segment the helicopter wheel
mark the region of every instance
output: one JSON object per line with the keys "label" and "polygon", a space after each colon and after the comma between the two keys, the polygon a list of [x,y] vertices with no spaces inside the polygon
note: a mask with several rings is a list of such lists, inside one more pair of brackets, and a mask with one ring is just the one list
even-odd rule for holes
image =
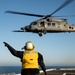
{"label": "helicopter wheel", "polygon": [[39,36],[42,37],[42,33],[39,33]]}
{"label": "helicopter wheel", "polygon": [[43,34],[46,34],[48,32],[45,30],[44,29]]}

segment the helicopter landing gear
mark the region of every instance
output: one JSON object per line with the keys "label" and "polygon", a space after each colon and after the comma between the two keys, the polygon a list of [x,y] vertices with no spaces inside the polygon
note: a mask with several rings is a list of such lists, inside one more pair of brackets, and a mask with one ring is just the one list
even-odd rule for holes
{"label": "helicopter landing gear", "polygon": [[38,33],[39,36],[42,37],[42,33]]}
{"label": "helicopter landing gear", "polygon": [[43,34],[46,34],[48,32],[45,30],[44,29]]}

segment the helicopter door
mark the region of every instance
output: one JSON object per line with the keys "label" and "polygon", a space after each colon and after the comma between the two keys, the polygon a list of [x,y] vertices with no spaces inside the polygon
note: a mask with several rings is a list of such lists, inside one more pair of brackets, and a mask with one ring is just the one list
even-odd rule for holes
{"label": "helicopter door", "polygon": [[40,22],[40,26],[44,31],[47,27],[47,26],[44,21],[42,21]]}
{"label": "helicopter door", "polygon": [[59,23],[58,21],[57,25],[57,29],[60,30],[62,29],[62,23]]}
{"label": "helicopter door", "polygon": [[45,24],[44,21],[42,22],[40,22],[40,26],[43,27],[44,27]]}

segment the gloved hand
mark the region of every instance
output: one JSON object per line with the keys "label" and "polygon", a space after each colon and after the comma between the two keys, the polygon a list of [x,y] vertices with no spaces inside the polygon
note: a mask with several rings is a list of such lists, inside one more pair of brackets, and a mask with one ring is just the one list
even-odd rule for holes
{"label": "gloved hand", "polygon": [[6,47],[9,45],[5,42],[3,42]]}

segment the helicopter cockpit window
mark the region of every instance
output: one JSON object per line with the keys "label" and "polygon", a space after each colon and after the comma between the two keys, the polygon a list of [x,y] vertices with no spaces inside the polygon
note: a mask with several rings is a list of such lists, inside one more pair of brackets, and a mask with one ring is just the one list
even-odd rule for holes
{"label": "helicopter cockpit window", "polygon": [[55,23],[52,23],[52,26],[55,26]]}
{"label": "helicopter cockpit window", "polygon": [[37,25],[37,22],[33,22],[33,23],[30,24],[32,25]]}

